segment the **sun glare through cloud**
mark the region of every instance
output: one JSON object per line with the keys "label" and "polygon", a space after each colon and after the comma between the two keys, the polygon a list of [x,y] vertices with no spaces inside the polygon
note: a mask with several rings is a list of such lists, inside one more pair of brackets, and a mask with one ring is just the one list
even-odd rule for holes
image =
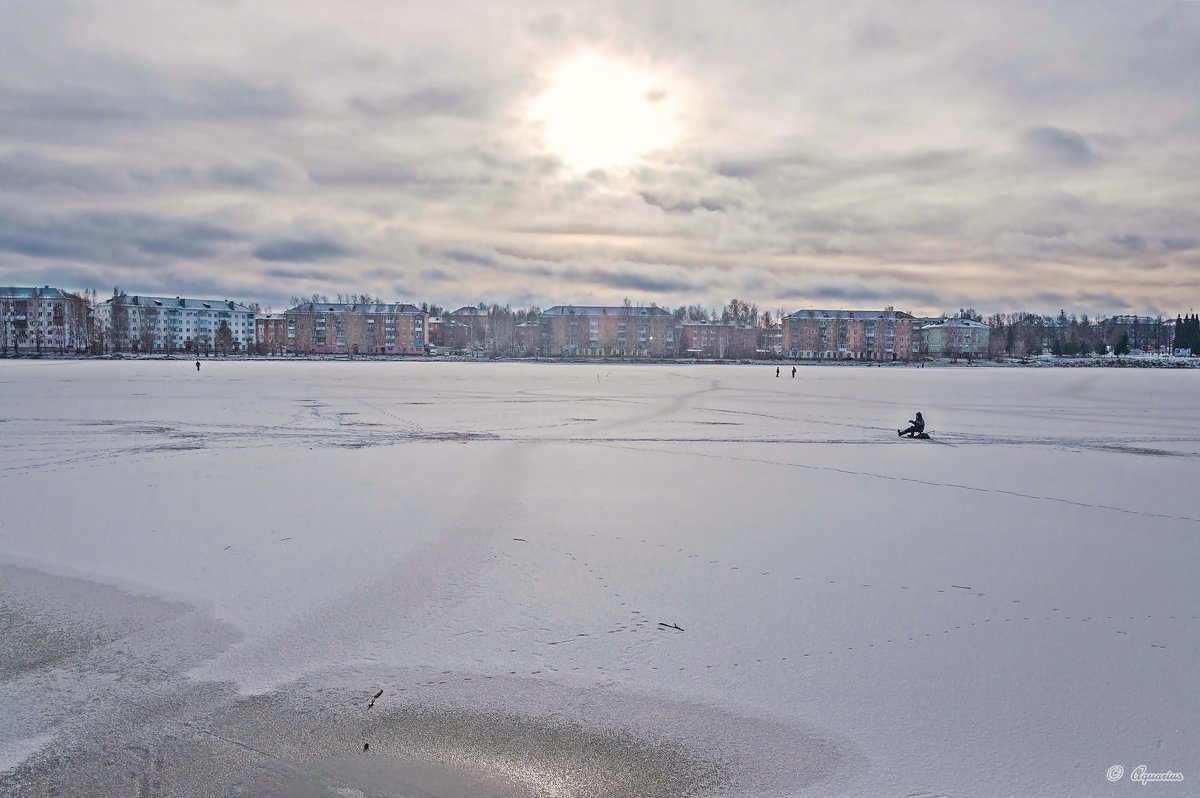
{"label": "sun glare through cloud", "polygon": [[554,70],[543,93],[528,108],[528,117],[537,127],[539,144],[569,167],[581,171],[627,167],[648,154],[668,148],[677,139],[679,130],[677,100],[659,75],[624,62],[597,55],[585,55],[563,63]]}

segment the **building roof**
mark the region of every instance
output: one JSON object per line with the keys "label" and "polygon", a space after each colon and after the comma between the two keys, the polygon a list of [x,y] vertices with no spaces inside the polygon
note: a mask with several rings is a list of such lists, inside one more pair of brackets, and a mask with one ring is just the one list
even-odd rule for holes
{"label": "building roof", "polygon": [[36,298],[51,300],[62,300],[67,298],[66,293],[60,289],[47,286],[41,288],[33,287],[0,287],[0,296],[7,299],[26,300]]}
{"label": "building roof", "polygon": [[1158,319],[1148,316],[1126,315],[1119,315],[1110,318],[1109,321],[1114,324],[1124,324],[1149,325],[1158,323]]}
{"label": "building roof", "polygon": [[[252,309],[240,303],[225,299],[221,300],[211,299],[198,299],[175,297],[162,297],[135,295],[128,295],[125,300],[127,307],[149,307],[174,309],[231,311],[245,313],[255,313]],[[110,298],[100,304],[110,307],[114,299]]]}
{"label": "building roof", "polygon": [[657,306],[635,306],[627,308],[623,306],[591,306],[562,305],[552,307],[542,311],[542,316],[564,316],[568,315],[597,316],[603,315],[614,316],[670,316],[674,315],[668,310]]}
{"label": "building roof", "polygon": [[313,313],[354,314],[365,315],[383,314],[388,315],[420,315],[424,313],[421,309],[414,305],[406,303],[357,304],[345,303],[303,303],[287,310],[286,314]]}
{"label": "building roof", "polygon": [[787,315],[786,319],[804,319],[808,318],[825,319],[882,320],[899,319],[912,319],[913,315],[900,311],[888,310],[856,311],[815,309],[802,309]]}
{"label": "building roof", "polygon": [[934,328],[954,328],[977,329],[989,329],[988,325],[984,323],[969,319],[957,318],[947,318],[945,319],[938,319],[928,320],[919,328],[923,330]]}
{"label": "building roof", "polygon": [[465,306],[445,315],[454,316],[461,316],[482,317],[488,315],[488,310],[474,306]]}
{"label": "building roof", "polygon": [[718,320],[686,320],[681,323],[682,326],[696,326],[710,328],[730,328],[746,330],[756,330],[760,328],[747,322],[722,321]]}

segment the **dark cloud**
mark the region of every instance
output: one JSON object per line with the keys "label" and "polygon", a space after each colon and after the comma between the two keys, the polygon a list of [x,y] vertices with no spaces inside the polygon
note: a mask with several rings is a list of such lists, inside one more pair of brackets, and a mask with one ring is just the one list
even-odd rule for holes
{"label": "dark cloud", "polygon": [[279,239],[261,244],[254,249],[253,254],[255,258],[266,261],[311,262],[340,258],[355,254],[356,250],[330,238],[319,236],[310,236],[285,239]]}
{"label": "dark cloud", "polygon": [[683,200],[668,200],[655,195],[649,192],[642,192],[641,197],[646,204],[658,207],[669,213],[693,213],[699,210],[714,212],[725,212],[728,204],[735,208],[739,205],[735,202],[729,203],[721,200],[701,198],[695,201]]}
{"label": "dark cloud", "polygon": [[486,116],[492,106],[492,95],[480,86],[449,85],[424,88],[414,91],[371,98],[360,96],[350,100],[350,107],[358,113],[373,119],[397,118],[406,119],[437,116],[476,119]]}
{"label": "dark cloud", "polygon": [[180,219],[137,212],[88,211],[59,214],[50,214],[0,208],[0,250],[35,258],[69,259],[115,263],[135,263],[160,262],[162,255],[201,260],[215,257],[225,244],[239,240],[242,234],[223,224],[189,219]]}
{"label": "dark cloud", "polygon": [[267,277],[285,280],[300,280],[330,282],[341,277],[341,275],[325,269],[270,268],[263,271],[262,275]]}
{"label": "dark cloud", "polygon": [[907,288],[885,288],[875,289],[861,286],[826,284],[816,285],[785,290],[779,293],[779,299],[801,300],[818,304],[832,302],[846,309],[851,309],[845,303],[868,305],[870,310],[876,306],[890,305],[903,301],[917,302],[930,307],[937,306],[942,298],[933,292]]}
{"label": "dark cloud", "polygon": [[617,272],[600,269],[591,269],[586,275],[589,282],[613,289],[671,293],[675,292],[694,291],[699,288],[696,280],[685,276],[675,277],[657,276],[643,273]]}
{"label": "dark cloud", "polygon": [[0,118],[4,119],[8,136],[33,143],[86,140],[121,130],[171,127],[178,123],[199,122],[209,125],[280,120],[297,116],[301,104],[293,88],[282,84],[261,84],[251,79],[217,73],[194,76],[181,76],[126,66],[118,70],[101,69],[97,74],[80,75],[78,80],[58,85],[48,83],[35,89],[0,89]]}
{"label": "dark cloud", "polygon": [[251,163],[222,163],[211,166],[205,171],[205,176],[212,184],[238,188],[258,189],[281,188],[297,184],[306,180],[307,176],[302,170],[289,164],[273,160],[263,160]]}
{"label": "dark cloud", "polygon": [[1068,167],[1081,167],[1091,165],[1097,159],[1085,136],[1075,132],[1048,125],[1044,125],[1028,129],[1024,135],[1024,142],[1037,161],[1047,164]]}
{"label": "dark cloud", "polygon": [[1126,252],[1135,253],[1145,252],[1147,249],[1147,241],[1143,236],[1131,234],[1126,235],[1111,237],[1112,242]]}
{"label": "dark cloud", "polygon": [[489,255],[458,249],[448,249],[443,251],[443,256],[447,259],[454,262],[487,267],[495,267],[499,265],[495,259]]}
{"label": "dark cloud", "polygon": [[33,193],[56,193],[106,195],[182,191],[209,188],[228,188],[261,190],[294,186],[307,179],[301,170],[282,162],[271,160],[243,163],[219,163],[201,169],[188,164],[150,167],[132,167],[113,163],[81,161],[46,157],[36,152],[25,150],[11,153],[0,159],[0,189]]}
{"label": "dark cloud", "polygon": [[1180,236],[1163,238],[1161,242],[1164,249],[1173,252],[1177,252],[1193,250],[1200,247],[1200,239],[1190,236]]}

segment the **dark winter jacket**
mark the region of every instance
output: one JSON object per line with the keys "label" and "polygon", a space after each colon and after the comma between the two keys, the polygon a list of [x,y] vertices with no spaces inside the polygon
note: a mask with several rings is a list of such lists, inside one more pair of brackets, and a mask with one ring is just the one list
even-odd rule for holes
{"label": "dark winter jacket", "polygon": [[915,420],[910,421],[910,425],[918,431],[924,431],[925,426],[925,422],[923,418],[921,413],[917,413]]}

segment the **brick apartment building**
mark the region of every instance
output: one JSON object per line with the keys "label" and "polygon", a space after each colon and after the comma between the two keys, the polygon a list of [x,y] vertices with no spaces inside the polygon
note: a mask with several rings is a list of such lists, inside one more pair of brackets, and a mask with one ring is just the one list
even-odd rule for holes
{"label": "brick apartment building", "polygon": [[287,325],[286,314],[260,314],[255,317],[255,342],[260,350],[270,354],[284,354],[287,350]]}
{"label": "brick apartment building", "polygon": [[465,306],[443,316],[446,319],[464,325],[466,329],[466,341],[463,348],[475,351],[485,350],[494,347],[490,316],[486,309],[473,306]]}
{"label": "brick apartment building", "polygon": [[914,335],[914,317],[907,313],[891,310],[874,311],[800,310],[785,317],[783,321],[783,350],[789,358],[818,359],[856,359],[881,361],[910,360],[919,354],[919,341]]}
{"label": "brick apartment building", "polygon": [[643,307],[627,306],[569,306],[554,306],[541,313],[537,354],[546,357],[625,357],[658,358],[675,357],[677,353],[676,319],[670,311],[656,306]]}
{"label": "brick apartment building", "polygon": [[314,303],[308,302],[285,311],[287,350],[292,354],[361,354],[404,355],[423,354],[428,351],[428,314],[414,305],[401,303],[387,304]]}
{"label": "brick apartment building", "polygon": [[456,352],[468,349],[469,334],[471,328],[467,325],[453,320],[447,317],[430,317],[428,321],[429,340],[431,345],[440,351]]}

